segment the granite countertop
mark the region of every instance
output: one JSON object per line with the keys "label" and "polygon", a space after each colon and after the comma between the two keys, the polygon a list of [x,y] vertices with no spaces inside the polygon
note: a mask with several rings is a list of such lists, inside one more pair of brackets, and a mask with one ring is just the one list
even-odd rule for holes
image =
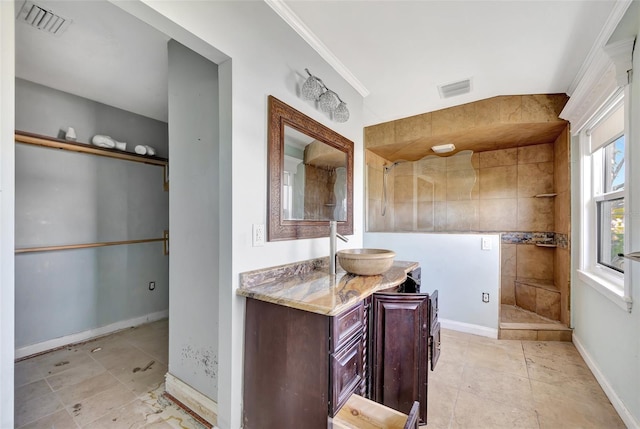
{"label": "granite countertop", "polygon": [[392,267],[382,275],[370,276],[359,276],[340,271],[334,276],[329,274],[321,259],[309,261],[307,266],[292,264],[244,273],[241,274],[241,287],[235,291],[238,295],[325,315],[331,316],[339,314],[361,300],[378,291],[394,287],[404,282],[407,273],[418,267],[417,262],[395,261]]}

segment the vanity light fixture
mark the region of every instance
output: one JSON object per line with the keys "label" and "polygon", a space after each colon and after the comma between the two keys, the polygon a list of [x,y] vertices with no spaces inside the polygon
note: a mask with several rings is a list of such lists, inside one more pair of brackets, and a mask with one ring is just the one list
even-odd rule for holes
{"label": "vanity light fixture", "polygon": [[318,101],[319,108],[326,113],[331,114],[334,121],[342,123],[347,121],[349,118],[349,111],[345,102],[341,99],[337,93],[329,89],[321,79],[311,74],[308,69],[304,68],[309,76],[302,86],[301,91],[302,97],[307,100],[313,100]]}
{"label": "vanity light fixture", "polygon": [[446,153],[451,152],[455,149],[455,145],[451,143],[448,144],[447,144],[432,146],[431,149],[436,153]]}

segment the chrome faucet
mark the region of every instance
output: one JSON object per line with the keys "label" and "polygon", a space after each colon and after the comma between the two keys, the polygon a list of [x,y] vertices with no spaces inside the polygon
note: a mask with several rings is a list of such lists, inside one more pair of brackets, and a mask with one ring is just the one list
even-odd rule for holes
{"label": "chrome faucet", "polygon": [[343,242],[348,242],[347,238],[337,232],[337,221],[329,221],[330,231],[330,245],[329,266],[331,275],[336,275],[336,238],[340,238]]}

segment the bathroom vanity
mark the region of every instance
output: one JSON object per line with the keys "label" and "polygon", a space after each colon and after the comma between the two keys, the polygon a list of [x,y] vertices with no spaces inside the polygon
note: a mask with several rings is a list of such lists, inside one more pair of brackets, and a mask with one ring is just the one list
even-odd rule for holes
{"label": "bathroom vanity", "polygon": [[433,371],[439,355],[440,331],[437,315],[437,293],[402,293],[407,275],[419,276],[418,263],[397,262],[382,276],[357,276],[341,272],[334,276],[328,274],[325,258],[242,274],[238,294],[247,297],[245,333],[243,423],[245,429],[259,429],[304,427],[312,429],[332,427],[332,419],[353,392],[408,414],[414,401],[420,401],[420,420],[427,421],[427,389],[429,362]]}

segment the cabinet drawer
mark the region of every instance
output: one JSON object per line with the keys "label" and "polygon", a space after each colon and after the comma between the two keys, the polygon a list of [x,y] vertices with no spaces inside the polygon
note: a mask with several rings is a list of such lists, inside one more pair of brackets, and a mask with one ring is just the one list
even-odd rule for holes
{"label": "cabinet drawer", "polygon": [[336,414],[353,392],[359,393],[363,379],[363,364],[362,360],[363,350],[363,344],[361,336],[357,336],[348,344],[337,352],[331,355],[330,399],[331,398],[329,413],[332,417]]}
{"label": "cabinet drawer", "polygon": [[332,331],[331,352],[335,352],[337,350],[343,345],[350,341],[353,337],[359,334],[363,331],[364,323],[364,303],[361,301],[353,307],[332,318]]}

